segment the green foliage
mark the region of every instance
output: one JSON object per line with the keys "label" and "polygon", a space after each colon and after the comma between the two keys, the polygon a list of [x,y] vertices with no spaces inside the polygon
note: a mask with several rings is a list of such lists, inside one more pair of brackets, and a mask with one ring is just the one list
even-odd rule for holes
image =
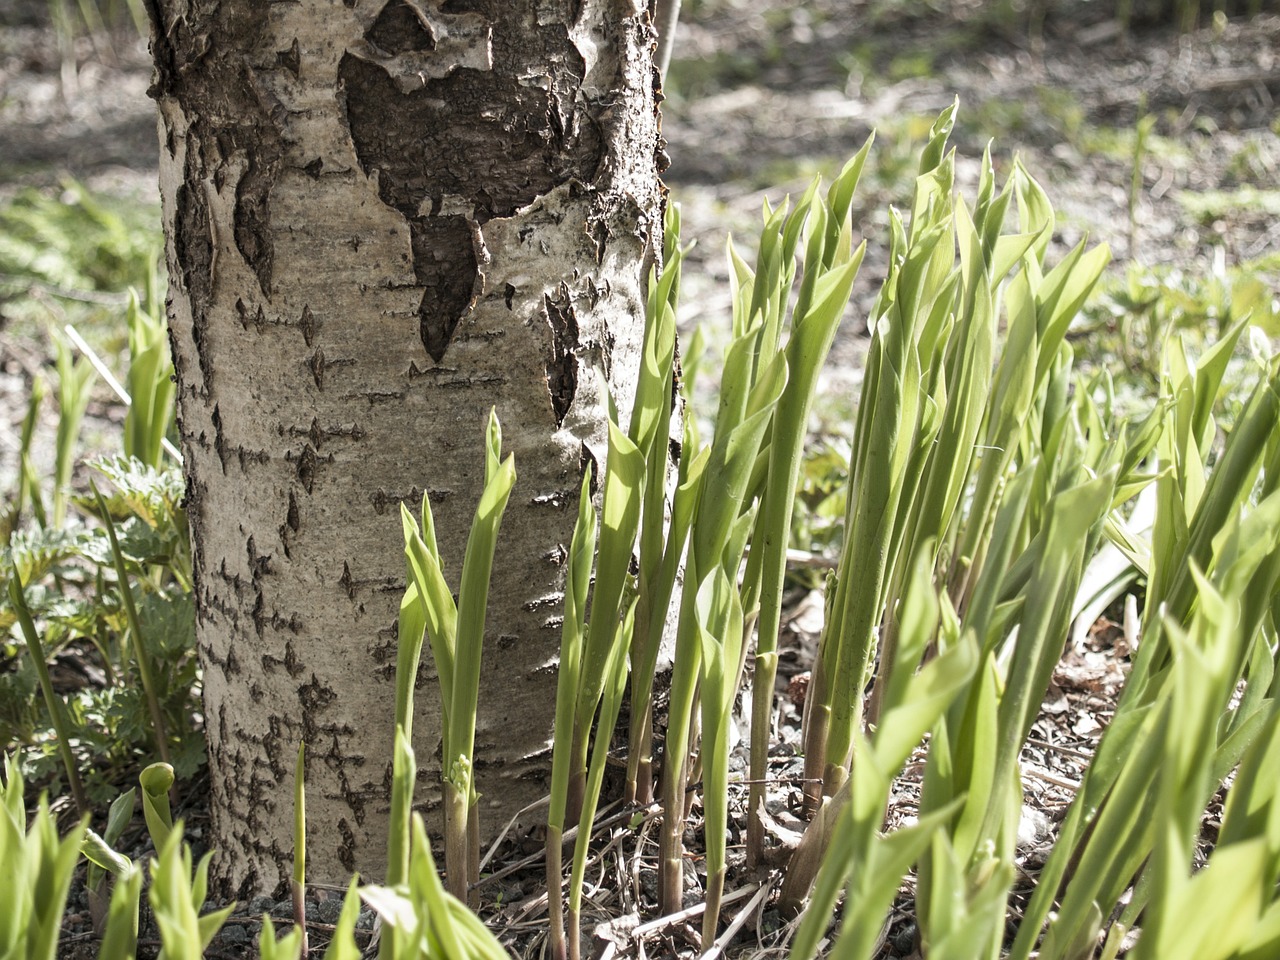
{"label": "green foliage", "polygon": [[0,957],[30,960],[55,960],[62,917],[86,822],[83,818],[68,835],[60,839],[46,796],[41,796],[36,812],[29,825],[25,807],[23,780],[18,763],[6,753],[3,790],[0,794],[0,861],[3,865],[7,892],[5,907],[0,912]]}
{"label": "green foliage", "polygon": [[[1177,268],[1151,268],[1131,262],[1122,273],[1103,278],[1098,296],[1089,303],[1068,336],[1084,364],[1114,371],[1117,392],[1124,407],[1137,409],[1149,402],[1145,399],[1158,388],[1163,367],[1165,344],[1180,337],[1198,351],[1219,339],[1238,322],[1246,319],[1262,336],[1280,338],[1280,300],[1275,293],[1280,271],[1280,259],[1275,254],[1229,267],[1220,251],[1210,274],[1202,277]],[[1239,403],[1247,389],[1247,364],[1235,362],[1229,368],[1222,400]]]}
{"label": "green foliage", "polygon": [[[0,518],[0,681],[0,735],[9,743],[27,745],[21,760],[32,784],[55,786],[59,753],[73,752],[89,801],[107,803],[151,754],[172,761],[181,777],[190,776],[203,761],[203,739],[189,721],[198,704],[190,557],[182,475],[159,462],[173,420],[173,389],[155,260],[159,248],[151,211],[95,198],[74,183],[67,183],[58,201],[28,192],[0,209],[0,278],[5,296],[16,297],[16,315],[96,318],[123,307],[130,361],[125,379],[139,402],[126,412],[125,454],[90,464],[111,486],[102,501],[82,493],[88,485],[76,471],[81,423],[97,371],[114,384],[110,371],[73,328],[68,332],[80,356],[60,334],[54,336],[58,415],[53,476],[40,477],[31,454],[38,414],[49,391],[38,376],[22,432],[18,486]],[[66,656],[88,665],[89,681],[65,696],[66,723],[75,734],[58,736],[45,718],[53,701],[37,693],[46,663]],[[132,291],[117,302],[114,295],[131,281],[146,288],[145,309]],[[19,605],[11,595],[19,586],[30,621],[19,631]]]}
{"label": "green foliage", "polygon": [[[658,869],[663,912],[683,907],[690,792],[700,793],[707,882],[702,947],[715,940],[727,868],[732,710],[750,663],[753,681],[748,856],[765,859],[759,821],[772,727],[779,619],[789,544],[838,554],[804,722],[805,798],[814,816],[786,868],[779,906],[805,912],[789,946],[794,958],[814,957],[826,936],[831,957],[872,958],[904,875],[915,869],[914,919],[929,960],[1116,958],[1127,933],[1142,928],[1133,957],[1262,960],[1280,949],[1280,714],[1275,697],[1280,584],[1280,361],[1270,353],[1277,307],[1255,263],[1202,281],[1139,270],[1104,279],[1108,250],[1082,244],[1053,260],[1054,210],[1044,190],[1018,162],[1001,188],[988,154],[972,198],[956,194],[952,106],[931,123],[912,159],[915,188],[908,209],[889,213],[888,270],[870,314],[870,350],[855,421],[843,435],[804,453],[815,385],[863,258],[853,243],[852,202],[871,142],[822,191],[817,181],[793,204],[765,205],[754,267],[729,247],[734,310],[714,417],[679,408],[674,380],[681,263],[678,212],[669,214],[663,270],[651,278],[638,384],[627,429],[612,421],[602,475],[585,477],[568,561],[546,854],[551,956],[577,958],[586,867],[610,746],[631,674],[626,799],[663,807]],[[132,793],[118,799],[102,837],[80,825],[60,842],[43,801],[28,828],[22,771],[106,764],[115,773],[172,750],[141,773],[144,818],[157,849],[149,895],[167,957],[201,955],[228,911],[200,916],[209,860],[195,862],[169,812],[169,792],[199,743],[187,733],[192,703],[191,568],[179,474],[159,464],[169,405],[157,315],[132,310],[130,391],[139,404],[128,455],[95,463],[112,492],[62,501],[80,512],[49,522],[38,477],[21,480],[4,553],[6,655],[26,665],[0,674],[0,718],[35,758],[6,761],[0,864],[25,878],[13,917],[0,916],[0,956],[50,957],[78,852],[115,880],[102,951],[111,960],[134,953],[142,870],[112,849],[133,812]],[[429,503],[403,517],[407,585],[400,611],[387,883],[350,888],[326,958],[356,960],[354,925],[360,897],[381,916],[384,960],[505,955],[465,902],[478,873],[474,730],[487,591],[502,514],[517,478],[490,416],[484,482],[459,580],[447,579]],[[1012,913],[1023,749],[1082,599],[1086,569],[1107,542],[1126,557],[1146,599],[1127,683],[1027,905]],[[448,893],[414,804],[413,683],[427,641],[441,682]],[[60,651],[87,639],[110,677],[102,691],[74,693],[60,712],[42,668]],[[895,779],[926,750],[917,820],[885,831]],[[263,957],[291,960],[305,953],[304,916],[280,938],[268,919],[258,947]],[[295,772],[295,905],[306,885],[302,747]],[[1205,861],[1197,849],[1207,804],[1232,777],[1216,846]],[[661,639],[674,633],[673,677],[665,714],[652,696]],[[1113,353],[1076,364],[1085,331],[1119,337]],[[1131,526],[1128,503],[1143,491],[1156,505],[1150,532]],[[85,784],[90,804],[115,794],[102,774]],[[567,897],[563,897],[565,837],[577,824]],[[1143,372],[1126,382],[1102,366],[1116,357]],[[49,734],[35,691],[42,686],[59,731]],[[73,445],[75,390],[60,394]],[[655,789],[654,729],[667,730]],[[670,434],[682,436],[681,463],[669,464]],[[706,361],[691,350],[685,387]]]}
{"label": "green foliage", "polygon": [[410,607],[412,630],[402,631],[402,656],[397,669],[397,725],[407,735],[411,730],[411,694],[424,628],[429,639],[443,690],[441,720],[446,807],[446,870],[453,895],[466,900],[468,883],[478,879],[479,839],[477,796],[473,777],[475,728],[486,606],[494,553],[501,520],[516,477],[513,456],[501,459],[501,430],[495,411],[491,411],[486,436],[485,486],[479,499],[464,558],[457,603],[445,580],[428,496],[423,495],[420,524],[405,507],[401,508],[409,577],[401,612]]}
{"label": "green foliage", "polygon": [[179,820],[164,840],[150,866],[151,881],[148,897],[161,938],[160,960],[200,960],[216,933],[234,909],[234,902],[212,913],[201,915],[208,889],[208,870],[212,853],[207,853],[194,865],[191,847],[183,841],[183,824]]}
{"label": "green foliage", "polygon": [[156,267],[162,248],[158,228],[158,210],[153,206],[94,195],[76,181],[65,180],[57,197],[33,190],[24,191],[0,208],[0,298],[7,301],[6,312],[31,319],[77,318],[114,321],[128,301],[127,290],[132,286],[144,292],[143,300],[149,313],[163,309],[163,295]]}
{"label": "green foliage", "polygon": [[[203,738],[188,721],[198,703],[190,558],[185,513],[181,506],[183,481],[177,468],[164,473],[120,457],[93,465],[113,486],[98,515],[112,520],[89,528],[78,516],[61,529],[27,527],[14,533],[4,551],[0,583],[9,584],[15,566],[26,589],[26,599],[46,660],[67,651],[101,665],[105,683],[87,685],[66,698],[69,720],[76,733],[72,740],[91,801],[107,802],[136,769],[140,759],[159,748],[185,779],[203,763]],[[23,755],[27,773],[38,781],[47,782],[57,739],[42,733],[33,665],[0,674],[0,733],[10,742],[39,747]],[[7,593],[0,605],[0,626],[12,630],[19,614]],[[28,636],[11,634],[6,645],[10,657],[33,647]],[[86,513],[95,501],[77,496],[71,501]]]}

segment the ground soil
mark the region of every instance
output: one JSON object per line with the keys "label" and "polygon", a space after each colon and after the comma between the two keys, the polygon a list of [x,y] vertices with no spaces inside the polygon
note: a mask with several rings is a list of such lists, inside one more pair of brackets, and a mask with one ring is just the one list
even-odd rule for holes
{"label": "ground soil", "polygon": [[[997,171],[1008,173],[1015,152],[1041,178],[1059,210],[1059,251],[1086,235],[1110,245],[1116,258],[1205,272],[1280,250],[1280,219],[1264,206],[1233,202],[1243,188],[1275,192],[1280,182],[1280,14],[1219,21],[1185,34],[1163,24],[1136,24],[1128,33],[1108,17],[1109,3],[1046,2],[1004,17],[991,12],[1009,5],[964,0],[906,3],[890,0],[686,1],[664,113],[672,197],[682,204],[686,240],[698,241],[686,264],[681,324],[724,328],[730,308],[723,240],[729,230],[749,248],[763,200],[798,193],[816,172],[832,173],[877,127],[879,149],[857,205],[858,227],[871,241],[850,316],[842,329],[823,388],[828,425],[852,406],[864,338],[860,320],[884,272],[886,209],[909,202],[907,172],[932,118],[958,96],[961,104],[956,133],[958,184],[971,191],[982,151],[990,139]],[[27,186],[55,190],[63,176],[149,204],[156,203],[156,140],[146,50],[122,32],[110,51],[81,38],[70,57],[60,52],[41,0],[9,0],[0,12],[0,200]],[[1026,889],[1109,715],[1128,654],[1117,609],[1070,645],[1028,747],[1021,887]],[[586,927],[599,922],[598,950],[654,956],[693,955],[685,924],[672,922],[636,937],[636,924],[653,916],[651,876],[638,865],[634,880],[601,882]],[[12,449],[34,368],[49,362],[48,344],[6,326],[0,317],[0,477],[12,476]],[[538,952],[540,866],[489,883],[484,897],[509,943],[527,956]],[[806,669],[822,610],[815,594],[794,593],[784,642],[784,682]],[[783,921],[763,902],[754,907],[735,950],[753,956],[778,952]],[[782,700],[783,735],[771,771],[781,779],[795,775],[796,705]],[[908,915],[900,910],[886,932],[883,957],[910,956],[916,945]],[[219,956],[241,956],[256,927],[245,908],[231,933],[215,945]],[[780,790],[771,805],[780,839],[798,827],[791,790]],[[1134,172],[1133,132],[1141,116],[1155,116],[1154,136]],[[895,792],[894,817],[912,814],[916,787],[911,769]],[[83,903],[72,908],[70,943],[88,951]],[[120,415],[105,398],[89,415],[108,434]],[[332,898],[322,891],[313,915],[332,919]],[[184,812],[198,832],[202,816],[197,802]],[[288,914],[281,904],[261,902],[253,910]],[[514,861],[522,851],[515,842],[496,861]],[[324,941],[323,919],[313,929],[313,943]],[[748,882],[741,874],[730,878],[729,890]],[[727,905],[726,919],[749,902]]]}

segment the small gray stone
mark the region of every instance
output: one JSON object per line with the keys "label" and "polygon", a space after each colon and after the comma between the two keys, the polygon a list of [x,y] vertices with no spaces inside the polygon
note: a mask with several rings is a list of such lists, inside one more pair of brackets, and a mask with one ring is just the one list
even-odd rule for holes
{"label": "small gray stone", "polygon": [[294,911],[293,904],[291,899],[277,901],[270,909],[270,914],[273,920],[292,920],[294,917]]}
{"label": "small gray stone", "polygon": [[250,940],[250,936],[247,930],[243,926],[236,924],[223,926],[219,933],[219,937],[226,943],[245,943]]}
{"label": "small gray stone", "polygon": [[315,907],[315,917],[320,922],[328,924],[335,924],[340,916],[343,905],[342,899],[334,897],[320,902]]}

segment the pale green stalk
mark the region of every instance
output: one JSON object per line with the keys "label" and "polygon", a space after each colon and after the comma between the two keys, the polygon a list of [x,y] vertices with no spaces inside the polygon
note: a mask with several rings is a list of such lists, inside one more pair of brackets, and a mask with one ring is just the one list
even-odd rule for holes
{"label": "pale green stalk", "polygon": [[890,271],[868,321],[872,339],[865,372],[850,463],[844,550],[828,596],[828,611],[804,711],[805,810],[815,812],[821,796],[836,793],[846,777],[855,726],[862,722],[863,685],[874,652],[874,631],[880,620],[887,578],[893,574],[889,552],[902,491],[913,483],[907,473],[919,421],[922,373],[916,345],[934,297],[949,270],[951,253],[949,203],[952,163],[944,158],[945,144],[954,116],[954,105],[937,118],[921,160],[910,235],[897,212],[891,210]]}
{"label": "pale green stalk", "polygon": [[862,723],[863,685],[872,656],[890,558],[888,550],[917,419],[920,370],[912,343],[915,320],[910,307],[943,231],[935,228],[924,235],[916,247],[908,251],[902,267],[885,283],[889,296],[884,314],[875,323],[872,350],[879,362],[879,375],[874,394],[865,383],[859,411],[859,433],[865,437],[855,451],[850,472],[851,510],[848,516],[845,548],[838,574],[839,633],[825,629],[820,649],[827,685],[812,706],[805,736],[805,774],[808,781],[821,780],[821,791],[829,797],[844,784],[855,726]]}
{"label": "pale green stalk", "polygon": [[[1268,616],[1275,585],[1280,576],[1280,499],[1272,494],[1240,522],[1234,510],[1214,530],[1212,553],[1207,559],[1211,589],[1187,561],[1194,589],[1196,617],[1212,591],[1223,591],[1238,620],[1228,632],[1232,645],[1222,683],[1199,684],[1205,666],[1196,667],[1197,689],[1188,693],[1178,660],[1152,674],[1135,673],[1085,778],[1029,907],[1012,955],[1019,960],[1028,956],[1070,862],[1076,865],[1040,954],[1045,957],[1068,956],[1066,950],[1090,925],[1089,903],[1113,904],[1137,874],[1157,843],[1172,843],[1171,818],[1181,818],[1183,832],[1193,813],[1160,813],[1159,804],[1167,791],[1154,789],[1156,778],[1173,762],[1160,755],[1185,739],[1169,725],[1182,722],[1195,697],[1212,688],[1221,705],[1245,670],[1250,681],[1247,693],[1231,713],[1215,706],[1216,743],[1197,752],[1198,769],[1172,763],[1199,785],[1178,788],[1184,802],[1201,811],[1213,789],[1232,768],[1273,710],[1263,695],[1275,674],[1270,652],[1260,659],[1255,637]],[[1203,488],[1199,510],[1222,510],[1209,504],[1208,489],[1233,500],[1254,486],[1249,471],[1230,464],[1234,445],[1254,443],[1247,422],[1253,403],[1239,422],[1206,485],[1194,471],[1183,474],[1191,483],[1165,489],[1167,505],[1186,503],[1188,489]],[[1157,514],[1156,542],[1177,542],[1159,527],[1177,521],[1181,508]],[[1172,655],[1169,636],[1181,636],[1179,623],[1169,615],[1158,633],[1164,638],[1163,657]],[[1144,875],[1132,899],[1143,904],[1153,889]],[[1195,406],[1187,402],[1170,408],[1172,417]],[[1120,923],[1130,926],[1138,913],[1129,908]],[[1169,436],[1192,437],[1175,422]],[[1208,637],[1205,626],[1192,624],[1193,635]],[[1173,896],[1167,871],[1163,880],[1166,897]],[[1232,482],[1215,482],[1220,469]],[[1143,637],[1155,637],[1155,629],[1149,625]],[[1199,655],[1183,651],[1182,660]],[[1169,848],[1166,857],[1181,857]]]}
{"label": "pale green stalk", "polygon": [[844,922],[833,950],[835,956],[871,958],[879,925],[899,886],[902,876],[954,808],[931,811],[915,827],[897,831],[884,840],[878,837],[892,781],[919,742],[968,683],[979,661],[975,642],[950,628],[937,656],[916,670],[916,666],[934,641],[942,613],[932,581],[932,544],[924,545],[915,559],[909,592],[904,601],[901,656],[886,689],[884,720],[869,740],[858,730],[855,739],[856,774],[823,806],[821,829],[807,831],[796,860],[789,868],[782,893],[783,909],[797,909],[817,875],[813,896],[792,946],[791,957],[811,957],[842,888],[848,887]]}
{"label": "pale green stalk", "polygon": [[640,372],[628,436],[644,456],[646,468],[638,550],[638,603],[631,661],[631,710],[626,799],[634,803],[641,795],[646,803],[652,796],[651,768],[641,760],[647,753],[643,746],[651,734],[652,716],[653,666],[645,669],[643,664],[656,663],[667,616],[674,579],[674,567],[663,562],[667,553],[682,550],[684,534],[673,521],[668,527],[665,517],[669,463],[667,440],[672,413],[675,358],[675,312],[678,305],[681,252],[678,247],[680,220],[677,206],[669,203],[664,226],[664,265],[661,279],[651,274]]}
{"label": "pale green stalk", "polygon": [[739,594],[723,568],[718,566],[699,588],[695,610],[701,657],[701,695],[704,827],[707,881],[701,941],[705,950],[715,941],[726,872],[725,837],[728,826],[728,788],[729,728],[736,690],[735,675],[744,642],[743,611]]}
{"label": "pale green stalk", "polygon": [[362,952],[355,942],[355,931],[360,909],[360,900],[358,888],[358,877],[353,876],[348,885],[338,920],[335,925],[332,937],[324,955],[324,960],[361,960]]}
{"label": "pale green stalk", "polygon": [[161,762],[168,764],[170,760],[167,726],[165,722],[152,669],[151,655],[146,645],[132,590],[124,555],[114,528],[114,523],[105,501],[92,480],[90,485],[97,503],[98,511],[109,540],[117,579],[117,583],[133,642],[134,657],[142,684],[152,725],[152,733]]}
{"label": "pale green stalk", "polygon": [[258,943],[260,960],[305,960],[305,931],[296,925],[279,939],[276,938],[274,924],[269,915],[264,917]]}
{"label": "pale green stalk", "polygon": [[164,316],[160,314],[153,316],[141,307],[136,293],[131,291],[126,317],[128,327],[130,360],[127,378],[129,402],[124,424],[124,448],[126,456],[132,456],[157,469],[166,450],[165,442],[167,433],[174,416],[174,400],[176,384],[171,378],[173,371]]}
{"label": "pale green stalk", "polygon": [[4,908],[0,910],[0,956],[41,960],[55,960],[65,906],[88,816],[84,816],[66,838],[59,839],[55,820],[45,796],[41,796],[30,824],[25,809],[24,786],[17,757],[5,755],[5,785],[0,797],[0,862],[6,870]]}
{"label": "pale green stalk", "polygon": [[[416,762],[408,734],[402,725],[397,723],[393,748],[393,771],[390,802],[391,808],[387,853],[388,862],[386,875],[387,885],[393,887],[408,883],[412,842],[412,811],[414,787],[416,780]],[[397,954],[399,933],[392,927],[384,931],[379,943],[379,960],[388,960]]]}
{"label": "pale green stalk", "polygon": [[[688,748],[693,732],[693,712],[700,658],[693,613],[697,585],[717,565],[727,563],[723,553],[741,509],[758,448],[786,380],[785,358],[778,353],[762,369],[758,382],[750,383],[748,376],[760,327],[756,325],[734,340],[727,352],[716,433],[699,498],[686,567],[670,697],[669,718],[663,766],[663,799],[664,815],[660,845],[661,904],[668,913],[681,907],[683,850],[682,835],[688,768]],[[739,556],[728,565],[736,572]]]}
{"label": "pale green stalk", "polygon": [[306,924],[305,881],[306,849],[305,773],[305,743],[300,740],[295,763],[293,796],[294,806],[294,845],[293,866],[290,886],[296,932],[300,935],[298,950],[302,960],[307,960],[309,953],[309,943]]}
{"label": "pale green stalk", "polygon": [[144,818],[154,848],[158,851],[165,847],[174,828],[170,803],[170,792],[176,779],[172,766],[163,762],[149,764],[139,775]]}
{"label": "pale green stalk", "polygon": [[67,502],[75,456],[75,449],[83,417],[90,397],[88,389],[96,373],[88,362],[75,360],[64,339],[54,336],[55,358],[58,381],[59,418],[55,448],[55,477],[53,523],[54,529],[61,529],[65,523]]}
{"label": "pale green stalk", "polygon": [[634,629],[635,603],[631,603],[616,629],[617,637],[609,650],[600,702],[600,712],[574,848],[574,855],[570,881],[568,909],[568,955],[571,960],[579,960],[581,899],[593,823],[608,755],[610,736],[617,722],[626,685],[626,667],[630,636]]}
{"label": "pale green stalk", "polygon": [[116,877],[108,911],[101,944],[98,951],[98,960],[133,960],[136,956],[139,908],[141,900],[143,871],[139,865],[130,864],[128,869]]}
{"label": "pale green stalk", "polygon": [[47,519],[36,473],[30,458],[30,452],[41,405],[48,392],[47,382],[41,375],[32,378],[27,410],[20,432],[18,489],[14,503],[9,509],[12,519],[7,522],[16,530],[24,506],[29,500],[35,520],[42,526],[47,526]]}
{"label": "pale green stalk", "polygon": [[114,851],[113,845],[117,843],[132,818],[137,789],[131,788],[115,798],[108,810],[107,824],[101,836],[91,829],[86,830],[82,851],[89,863],[86,870],[85,884],[95,931],[100,936],[104,934],[104,924],[107,919],[108,903],[103,893],[107,874],[122,878],[133,866],[132,860]]}
{"label": "pale green stalk", "polygon": [[790,377],[775,411],[759,527],[752,541],[752,559],[760,562],[760,601],[753,680],[747,851],[749,864],[757,863],[763,849],[764,828],[760,810],[765,794],[768,748],[772,728],[773,692],[778,660],[777,648],[787,545],[809,415],[819,372],[829,351],[863,257],[865,244],[851,253],[851,235],[848,228],[848,208],[872,141],[868,142],[846,166],[829,192],[826,206],[800,204],[787,225],[803,220],[811,208],[822,213],[810,234],[801,291],[786,349]]}
{"label": "pale green stalk", "polygon": [[630,750],[636,758],[635,802],[652,803],[652,687],[662,640],[666,626],[665,612],[670,604],[677,573],[684,556],[689,533],[694,521],[710,451],[709,447],[698,448],[695,419],[688,416],[684,426],[684,441],[677,488],[672,501],[670,526],[660,569],[656,578],[649,585],[647,610],[664,612],[664,617],[648,616],[648,639],[639,637],[639,614],[637,618],[637,640],[643,643],[643,657],[639,663],[631,665],[633,678],[640,673],[640,699],[651,706],[638,717],[633,713],[632,733],[639,729],[639,735],[629,740]]}
{"label": "pale green stalk", "polygon": [[11,556],[10,561],[11,574],[8,589],[10,603],[16,614],[57,738],[57,747],[76,806],[77,813],[85,817],[91,810],[70,744],[71,728],[65,704],[54,690],[43,646],[25,597],[25,588],[17,565]]}
{"label": "pale green stalk", "polygon": [[550,797],[545,848],[549,922],[548,945],[553,960],[564,960],[569,955],[565,940],[562,896],[563,868],[563,835],[568,794],[575,711],[582,665],[582,653],[586,622],[586,606],[596,542],[596,519],[590,496],[591,475],[590,468],[584,474],[580,492],[578,516],[572,539],[566,577],[565,600],[557,691]]}
{"label": "pale green stalk", "polygon": [[[608,676],[607,664],[611,662],[614,644],[622,641],[617,632],[629,578],[628,572],[638,531],[646,474],[646,464],[641,450],[611,421],[609,425],[609,449],[604,478],[598,554],[596,562],[594,588],[577,689],[566,814],[567,819],[577,823],[584,802],[587,774],[587,751],[592,725]],[[624,639],[629,648],[632,640],[629,636]]]}
{"label": "pale green stalk", "polygon": [[[516,476],[512,456],[501,461],[501,430],[495,411],[490,412],[486,435],[485,486],[477,507],[466,549],[457,605],[443,576],[429,499],[422,498],[421,525],[402,507],[409,580],[402,604],[401,642],[397,665],[397,724],[408,735],[411,730],[412,691],[424,629],[429,639],[441,686],[442,775],[444,780],[446,871],[452,894],[462,901],[468,900],[468,885],[478,880],[479,834],[477,797],[473,776],[473,754],[485,612],[498,531]],[[390,845],[395,872],[404,868],[407,806],[397,809]]]}
{"label": "pale green stalk", "polygon": [[179,820],[158,850],[157,856],[150,864],[151,881],[148,897],[161,940],[160,960],[202,960],[204,952],[235,907],[234,902],[212,913],[201,916],[199,912],[206,899],[208,890],[208,870],[212,853],[208,853],[194,866],[190,846],[183,842],[183,825]]}
{"label": "pale green stalk", "polygon": [[[383,922],[383,936],[393,930],[395,946],[390,960],[454,960],[460,956],[480,960],[507,960],[507,955],[498,942],[464,903],[446,891],[439,878],[421,816],[415,812],[412,819],[410,869],[407,882],[393,886],[368,885],[360,888],[360,897],[378,913]],[[330,947],[325,960],[352,960],[360,955],[347,933],[343,940],[344,945],[336,955]],[[350,916],[348,930],[353,929],[356,911],[349,891],[340,926]]]}

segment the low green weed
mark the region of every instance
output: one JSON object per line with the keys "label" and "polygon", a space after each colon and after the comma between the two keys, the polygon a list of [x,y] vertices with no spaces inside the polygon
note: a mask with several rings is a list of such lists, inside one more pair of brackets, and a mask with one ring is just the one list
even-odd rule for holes
{"label": "low green weed", "polygon": [[0,294],[10,315],[31,320],[111,321],[118,331],[119,310],[127,304],[129,287],[137,288],[149,310],[162,309],[163,293],[156,266],[163,248],[158,233],[159,212],[154,205],[99,196],[74,180],[65,180],[57,196],[33,189],[24,191],[0,207]]}
{"label": "low green weed", "polygon": [[[1224,251],[1219,250],[1207,276],[1174,267],[1148,267],[1136,262],[1102,280],[1098,292],[1071,327],[1068,337],[1082,364],[1094,371],[1109,370],[1122,406],[1132,409],[1149,403],[1149,396],[1158,390],[1164,363],[1164,346],[1172,339],[1181,338],[1197,351],[1204,349],[1242,319],[1247,319],[1256,334],[1274,339],[1280,336],[1280,260],[1274,254],[1228,267]],[[1222,401],[1230,405],[1242,402],[1248,386],[1243,380],[1248,366],[1237,360],[1229,365]]]}
{"label": "low green weed", "polygon": [[[140,279],[148,292],[142,301],[131,291],[123,302],[128,343],[127,391],[73,327],[67,332],[80,355],[61,334],[53,334],[58,387],[51,391],[38,373],[20,440],[20,476],[3,514],[0,625],[6,630],[2,651],[9,668],[0,673],[0,733],[10,745],[27,744],[23,760],[27,777],[47,785],[56,773],[55,754],[74,751],[74,764],[87,772],[80,803],[109,801],[145,755],[172,761],[182,777],[190,776],[203,761],[203,739],[188,720],[198,707],[191,564],[181,473],[163,463],[166,449],[172,457],[173,386],[155,267],[155,240],[133,215],[107,205],[69,183],[64,205],[25,194],[0,213],[0,267],[16,270],[5,279],[17,284],[57,284],[61,287],[109,290],[131,279]],[[100,458],[89,465],[108,493],[84,496],[85,480],[74,482],[82,422],[97,370],[131,404],[126,414],[124,456]],[[64,654],[88,664],[98,675],[55,705],[46,693],[43,711],[34,695],[46,662]],[[50,392],[58,405],[53,476],[40,477],[32,453],[37,421]],[[47,734],[41,713],[65,711],[73,736]],[[22,632],[11,632],[25,612]]]}

